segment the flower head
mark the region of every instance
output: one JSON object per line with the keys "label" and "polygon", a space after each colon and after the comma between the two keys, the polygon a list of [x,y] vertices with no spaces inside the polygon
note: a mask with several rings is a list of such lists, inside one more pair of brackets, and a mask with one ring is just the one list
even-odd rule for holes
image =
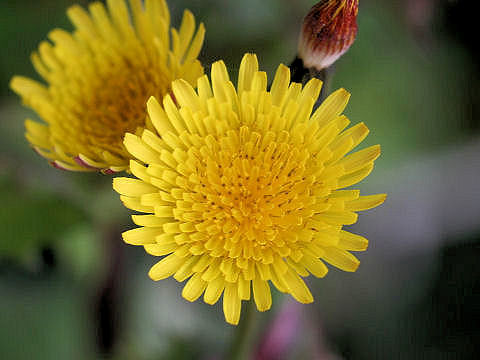
{"label": "flower head", "polygon": [[211,83],[206,75],[198,79],[197,92],[184,80],[173,81],[172,88],[176,104],[168,94],[163,100],[163,108],[154,97],[147,102],[148,113],[156,131],[144,130],[141,135],[126,134],[124,142],[127,149],[137,160],[131,160],[130,169],[137,179],[121,177],[114,179],[113,185],[126,207],[145,214],[133,215],[133,221],[140,227],[123,233],[124,240],[130,244],[143,246],[148,253],[163,257],[148,273],[154,281],[172,276],[180,282],[188,280],[182,292],[184,298],[192,302],[202,295],[206,303],[215,304],[222,294],[226,322],[238,324],[242,301],[251,299],[251,287],[258,310],[265,311],[272,307],[271,284],[281,291],[290,294],[301,303],[310,303],[314,299],[302,278],[311,275],[322,278],[328,271],[325,261],[346,271],[355,271],[360,263],[349,251],[361,251],[367,248],[367,239],[342,230],[343,225],[356,223],[358,211],[375,207],[384,201],[385,195],[360,196],[359,190],[342,190],[366,177],[372,171],[374,160],[380,155],[380,146],[374,146],[349,154],[369,133],[363,122],[347,129],[349,121],[342,113],[350,96],[343,88],[335,92],[312,114],[312,109],[321,89],[321,81],[312,78],[303,89],[300,83],[290,83],[290,71],[285,65],[279,65],[271,88],[267,91],[267,75],[259,70],[256,55],[246,54],[242,60],[236,89],[230,80],[224,63],[220,61],[212,64]]}
{"label": "flower head", "polygon": [[298,53],[306,68],[314,68],[317,70],[321,70],[330,66],[348,50],[355,40],[358,28],[356,21],[358,10],[358,0],[322,0],[312,8],[304,20],[300,36]]}
{"label": "flower head", "polygon": [[180,30],[171,29],[169,10],[164,0],[146,0],[144,8],[141,0],[130,0],[131,17],[125,0],[107,0],[107,8],[99,2],[91,3],[88,12],[76,5],[69,8],[67,13],[75,28],[73,34],[59,29],[52,30],[48,36],[52,43],[44,40],[32,57],[33,66],[47,84],[16,75],[12,80],[11,87],[22,99],[25,104],[35,110],[45,123],[26,120],[26,137],[36,151],[46,158],[56,167],[69,170],[88,171],[101,170],[105,172],[121,171],[127,167],[130,157],[123,145],[123,134],[152,126],[146,122],[146,102],[151,95],[161,98],[170,91],[171,82],[180,77],[193,84],[203,73],[203,68],[197,58],[202,45],[205,31],[202,23],[196,31],[194,16],[185,10]]}

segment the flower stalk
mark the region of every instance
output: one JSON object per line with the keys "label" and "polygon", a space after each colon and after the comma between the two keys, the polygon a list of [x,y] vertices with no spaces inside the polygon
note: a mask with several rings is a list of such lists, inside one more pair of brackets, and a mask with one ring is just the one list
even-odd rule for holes
{"label": "flower stalk", "polygon": [[237,360],[250,359],[255,345],[255,331],[258,318],[258,313],[253,302],[246,302],[241,320],[235,329],[231,345],[227,355],[226,359]]}

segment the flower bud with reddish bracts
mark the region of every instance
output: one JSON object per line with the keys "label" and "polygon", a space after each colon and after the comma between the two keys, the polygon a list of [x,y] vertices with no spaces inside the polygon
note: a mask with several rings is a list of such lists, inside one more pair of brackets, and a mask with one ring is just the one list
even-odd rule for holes
{"label": "flower bud with reddish bracts", "polygon": [[314,68],[319,71],[330,66],[348,50],[355,40],[358,28],[356,20],[358,12],[358,6],[359,0],[322,0],[312,8],[305,18],[303,24],[299,40],[298,57],[302,59],[306,68]]}

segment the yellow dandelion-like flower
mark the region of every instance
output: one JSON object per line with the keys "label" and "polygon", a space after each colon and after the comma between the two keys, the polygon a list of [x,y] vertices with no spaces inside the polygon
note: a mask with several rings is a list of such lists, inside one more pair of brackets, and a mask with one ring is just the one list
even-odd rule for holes
{"label": "yellow dandelion-like flower", "polygon": [[312,109],[321,89],[321,81],[313,79],[304,86],[290,82],[290,71],[285,65],[279,65],[271,88],[267,91],[267,75],[259,70],[256,55],[246,54],[242,60],[236,89],[230,80],[224,63],[220,61],[212,64],[211,83],[206,75],[198,79],[196,92],[185,80],[173,81],[172,88],[177,104],[167,95],[163,100],[163,108],[154,97],[147,102],[148,113],[156,131],[144,130],[141,135],[126,134],[124,143],[129,152],[139,160],[131,160],[130,169],[138,179],[121,177],[114,179],[113,185],[126,207],[145,214],[131,216],[139,227],[122,234],[128,244],[143,245],[148,254],[164,257],[148,272],[153,281],[173,276],[178,281],[187,281],[182,293],[185,300],[194,301],[202,295],[207,304],[216,304],[223,292],[223,309],[227,323],[238,324],[242,300],[249,300],[253,288],[253,297],[259,311],[266,311],[272,306],[271,283],[280,291],[290,294],[301,303],[311,303],[313,297],[302,278],[311,274],[317,277],[324,277],[328,270],[325,262],[346,271],[355,271],[360,263],[349,251],[364,251],[368,242],[364,237],[342,230],[342,226],[355,223],[357,219],[356,211],[372,208],[382,203],[387,195],[360,196],[359,190],[341,190],[360,181],[370,173],[380,152],[378,145],[349,154],[368,134],[368,128],[362,123],[346,129],[350,122],[342,113],[350,96],[343,88],[331,94],[312,115]]}
{"label": "yellow dandelion-like flower", "polygon": [[69,170],[115,172],[127,169],[130,156],[123,146],[123,138],[126,132],[138,132],[145,127],[154,129],[146,122],[146,102],[150,96],[162,97],[169,92],[171,82],[180,77],[193,84],[203,73],[203,69],[197,57],[202,47],[205,31],[202,23],[196,28],[194,16],[186,9],[179,31],[170,27],[170,16],[168,8],[164,0],[130,0],[130,12],[125,0],[107,0],[107,8],[99,2],[91,3],[88,12],[76,4],[69,8],[67,14],[75,28],[73,34],[59,29],[52,30],[48,36],[52,43],[44,40],[32,57],[33,66],[48,85],[17,75],[11,80],[11,88],[22,97],[23,102],[37,113],[46,123],[26,119],[26,137],[36,151],[46,158],[56,167]]}

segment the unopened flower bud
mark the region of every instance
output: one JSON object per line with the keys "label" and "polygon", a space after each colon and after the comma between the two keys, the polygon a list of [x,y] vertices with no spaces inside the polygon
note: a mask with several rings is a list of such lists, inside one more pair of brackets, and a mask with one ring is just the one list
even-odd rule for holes
{"label": "unopened flower bud", "polygon": [[344,54],[354,42],[358,28],[356,20],[358,12],[358,6],[359,0],[322,0],[312,8],[305,18],[303,24],[299,42],[298,57],[302,59],[306,68],[314,68],[319,71],[328,67]]}

